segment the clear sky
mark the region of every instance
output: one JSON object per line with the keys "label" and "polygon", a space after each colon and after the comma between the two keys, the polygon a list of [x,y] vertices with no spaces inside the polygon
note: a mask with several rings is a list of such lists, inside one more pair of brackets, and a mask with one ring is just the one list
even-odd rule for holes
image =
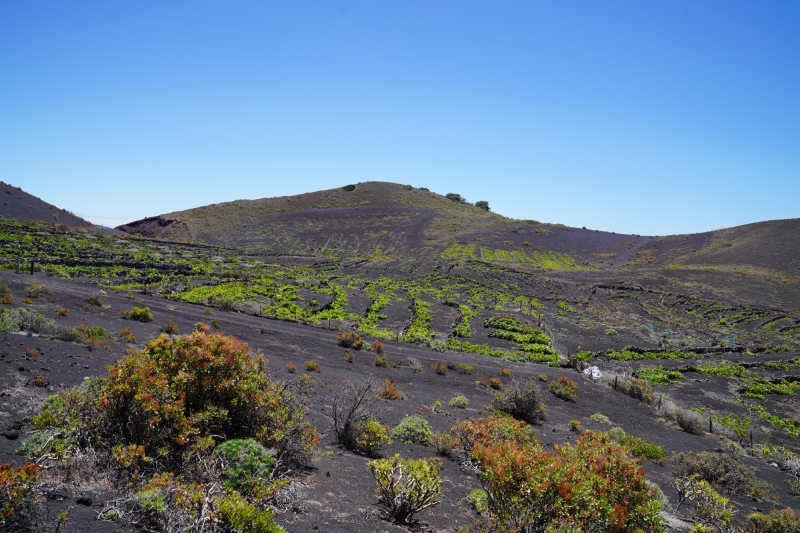
{"label": "clear sky", "polygon": [[131,0],[69,1],[5,0],[0,3],[0,179],[86,218],[111,224],[223,201],[297,194],[371,180],[392,181],[489,202],[493,211],[508,216],[618,232],[657,235],[698,232],[765,220],[800,217],[800,1],[676,0],[571,0],[480,2],[466,0],[276,1]]}

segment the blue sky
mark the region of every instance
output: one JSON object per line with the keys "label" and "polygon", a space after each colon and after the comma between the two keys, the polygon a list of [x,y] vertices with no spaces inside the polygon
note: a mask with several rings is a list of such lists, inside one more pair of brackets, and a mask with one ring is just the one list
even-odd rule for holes
{"label": "blue sky", "polygon": [[800,1],[572,1],[476,2],[463,0],[339,2],[311,1],[69,1],[8,0],[0,3],[0,178],[84,217],[116,223],[217,202],[297,194],[371,180],[392,181],[489,202],[493,211],[508,216],[618,232],[657,235],[699,232],[759,221],[800,217]]}

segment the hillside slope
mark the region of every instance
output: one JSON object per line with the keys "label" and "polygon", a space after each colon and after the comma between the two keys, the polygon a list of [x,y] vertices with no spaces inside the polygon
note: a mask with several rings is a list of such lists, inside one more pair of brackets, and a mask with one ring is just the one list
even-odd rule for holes
{"label": "hillside slope", "polygon": [[20,188],[0,181],[0,194],[2,198],[0,205],[0,220],[12,220],[32,222],[44,221],[50,223],[59,223],[74,227],[93,227],[92,223],[75,215],[70,212],[48,203],[24,191]]}

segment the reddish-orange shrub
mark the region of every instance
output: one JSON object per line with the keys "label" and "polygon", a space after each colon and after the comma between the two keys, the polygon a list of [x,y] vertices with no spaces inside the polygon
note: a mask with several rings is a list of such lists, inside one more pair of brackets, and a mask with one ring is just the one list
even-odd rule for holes
{"label": "reddish-orange shrub", "polygon": [[488,505],[493,516],[494,526],[506,530],[540,530],[554,525],[567,526],[583,531],[595,528],[614,533],[642,532],[651,533],[663,531],[663,519],[660,515],[661,502],[647,482],[644,470],[634,460],[629,459],[625,450],[613,444],[608,436],[602,433],[587,431],[574,445],[566,444],[549,451],[534,445],[520,445],[510,442],[487,447],[478,445],[472,450],[472,457],[481,470],[479,476],[487,493]]}
{"label": "reddish-orange shrub", "polygon": [[338,335],[337,339],[340,346],[351,348],[355,350],[360,350],[363,345],[363,339],[359,334],[355,332],[351,332],[341,331]]}
{"label": "reddish-orange shrub", "polygon": [[575,382],[564,376],[560,376],[549,385],[549,391],[556,396],[568,401],[574,401],[577,394],[578,386]]}
{"label": "reddish-orange shrub", "polygon": [[447,372],[447,366],[443,363],[440,361],[436,361],[434,364],[434,373],[438,374],[439,375],[445,375]]}
{"label": "reddish-orange shrub", "polygon": [[103,442],[103,447],[143,472],[153,467],[162,468],[179,467],[190,453],[211,437],[224,439],[253,438],[266,447],[273,447],[287,465],[307,462],[317,439],[315,430],[304,418],[304,411],[282,384],[271,382],[267,374],[266,359],[259,353],[253,354],[246,344],[233,337],[196,331],[190,335],[172,338],[163,335],[149,342],[142,351],[133,351],[108,369],[110,374],[83,392],[72,393],[84,399],[61,395],[64,401],[47,403],[35,421],[40,429],[51,419],[63,425],[65,416],[58,412],[64,405],[89,404],[91,417],[83,417],[78,428],[78,442],[88,444]]}
{"label": "reddish-orange shrub", "polygon": [[372,348],[372,352],[377,355],[379,355],[383,354],[384,349],[384,345],[378,340],[376,340],[371,343]]}
{"label": "reddish-orange shrub", "polygon": [[30,495],[39,473],[43,468],[36,464],[32,463],[15,467],[10,463],[0,464],[0,526],[4,526],[12,521],[18,509]]}
{"label": "reddish-orange shrub", "polygon": [[386,378],[382,386],[378,390],[378,397],[389,400],[401,399],[405,399],[405,394],[400,391],[396,386],[393,380]]}
{"label": "reddish-orange shrub", "polygon": [[520,445],[540,446],[535,430],[527,423],[507,416],[499,417],[490,416],[485,418],[464,420],[451,428],[451,434],[457,438],[464,452],[468,453],[477,446],[488,447],[508,442]]}

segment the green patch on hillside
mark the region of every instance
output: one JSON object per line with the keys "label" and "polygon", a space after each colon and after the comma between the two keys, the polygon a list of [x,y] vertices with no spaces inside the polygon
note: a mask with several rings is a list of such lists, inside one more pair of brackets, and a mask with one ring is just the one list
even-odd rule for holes
{"label": "green patch on hillside", "polygon": [[462,261],[469,260],[482,260],[492,263],[513,263],[540,268],[547,270],[591,270],[591,268],[577,264],[574,258],[568,254],[554,251],[547,251],[543,252],[535,251],[529,253],[524,250],[516,250],[496,249],[485,246],[479,247],[475,244],[467,244],[451,243],[441,254],[441,259]]}

